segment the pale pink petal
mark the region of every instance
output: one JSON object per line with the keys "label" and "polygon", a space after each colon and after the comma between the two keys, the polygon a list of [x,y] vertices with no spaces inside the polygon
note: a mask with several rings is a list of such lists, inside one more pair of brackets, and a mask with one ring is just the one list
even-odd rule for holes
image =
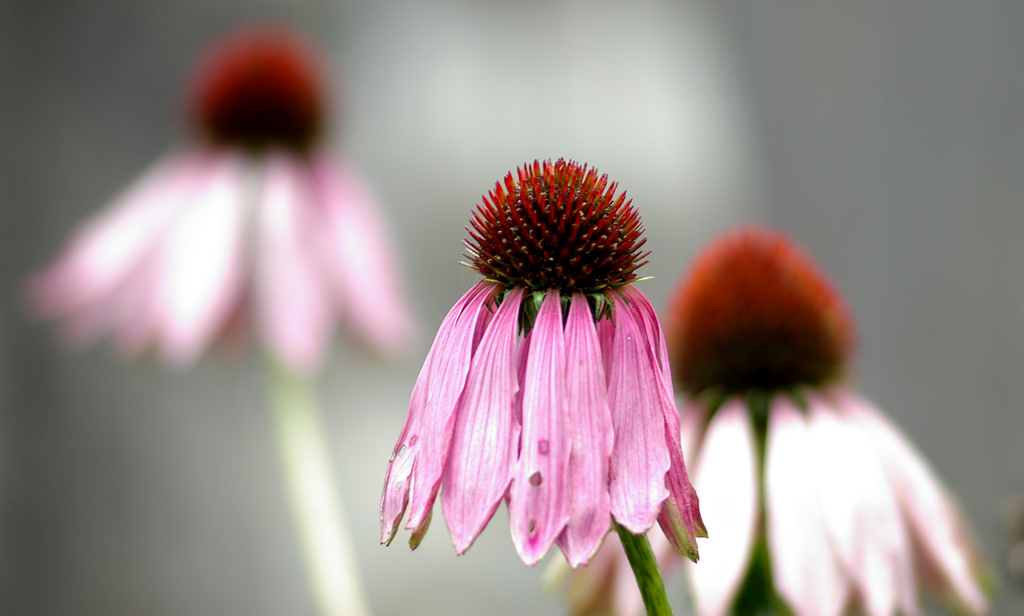
{"label": "pale pink petal", "polygon": [[625,285],[622,290],[637,321],[646,335],[648,356],[656,379],[650,386],[659,394],[658,401],[664,421],[666,441],[671,463],[666,479],[666,484],[669,490],[669,498],[665,500],[658,518],[660,525],[677,552],[695,562],[698,558],[696,536],[707,537],[707,531],[701,518],[697,494],[688,477],[681,447],[680,420],[676,409],[665,340],[654,310],[645,296],[631,285]]}
{"label": "pale pink petal", "polygon": [[455,418],[455,411],[467,379],[473,353],[473,341],[481,315],[487,312],[486,306],[500,286],[481,280],[464,294],[449,312],[441,324],[412,391],[409,412],[389,463],[381,505],[381,521],[382,543],[390,543],[396,533],[407,506],[412,501],[407,527],[422,532],[429,519],[445,465]]}
{"label": "pale pink petal", "polygon": [[825,523],[839,559],[854,583],[861,604],[868,616],[891,616],[899,606],[905,615],[919,614],[913,577],[912,551],[895,498],[882,466],[867,437],[857,425],[840,418],[827,402],[816,396],[808,398],[810,419],[809,432],[814,463],[811,468],[816,479]]}
{"label": "pale pink petal", "polygon": [[714,538],[701,544],[701,560],[699,564],[685,563],[698,612],[702,616],[720,616],[728,613],[739,587],[748,569],[759,518],[759,495],[758,466],[754,433],[745,403],[741,398],[731,397],[716,413],[711,420],[695,468],[695,484],[701,497],[702,515],[714,533]]}
{"label": "pale pink petal", "polygon": [[612,513],[617,521],[635,535],[646,532],[658,516],[663,501],[669,496],[665,479],[671,463],[666,436],[665,419],[661,407],[663,394],[657,386],[658,373],[652,364],[647,338],[640,323],[622,299],[612,293],[615,334],[609,377],[608,398],[615,437],[611,461],[610,486]]}
{"label": "pale pink petal", "polygon": [[261,333],[268,348],[288,367],[304,372],[313,371],[320,365],[330,336],[332,321],[329,305],[328,291],[313,255],[311,244],[315,222],[310,216],[311,188],[308,172],[301,161],[284,153],[269,154],[264,164],[262,193],[258,221],[258,242],[256,249],[257,316]]}
{"label": "pale pink petal", "polygon": [[[29,280],[27,291],[30,308],[41,316],[61,317],[61,334],[72,346],[81,347],[110,332],[115,334],[115,346],[126,355],[136,355],[154,340],[157,316],[153,311],[153,295],[159,273],[156,247],[168,226],[207,181],[211,171],[209,152],[197,150],[188,153],[168,155],[115,201],[79,230],[54,264]],[[118,342],[129,332],[136,334],[139,343],[131,347]]]}
{"label": "pale pink petal", "polygon": [[972,614],[987,613],[988,602],[972,571],[973,544],[964,520],[956,504],[925,460],[900,430],[869,402],[848,392],[837,394],[840,406],[851,420],[864,430],[879,457],[905,516],[908,520],[913,537],[920,545],[929,561],[929,565],[943,575],[953,598]]}
{"label": "pale pink petal", "polygon": [[181,209],[161,241],[158,254],[159,266],[152,300],[159,332],[159,352],[163,359],[173,365],[187,365],[197,358],[226,321],[242,292],[243,278],[243,211],[246,188],[246,165],[241,154],[228,153],[210,161],[211,174],[208,180]]}
{"label": "pale pink petal", "polygon": [[767,535],[775,588],[796,616],[837,616],[843,612],[849,593],[848,583],[833,552],[825,526],[812,469],[817,461],[813,459],[807,423],[800,409],[786,396],[778,396],[771,402],[765,458],[764,483]]}
{"label": "pale pink petal", "polygon": [[519,461],[510,490],[509,510],[512,540],[521,559],[526,565],[533,565],[544,555],[569,521],[569,501],[566,494],[569,457],[571,449],[565,378],[566,352],[559,290],[548,290],[536,316],[530,336],[522,401],[522,437]]}
{"label": "pale pink petal", "polygon": [[486,331],[473,358],[457,413],[446,465],[442,479],[441,500],[445,519],[457,552],[461,554],[467,550],[488,522],[507,491],[518,454],[519,428],[514,420],[513,406],[518,388],[517,348],[519,311],[523,293],[522,288],[517,288],[506,296]]}
{"label": "pale pink petal", "polygon": [[325,152],[314,154],[312,162],[326,237],[325,266],[335,284],[334,291],[353,332],[373,348],[386,355],[397,356],[409,352],[414,332],[413,323],[395,262],[396,254],[390,233],[369,191],[349,168]]}
{"label": "pale pink petal", "polygon": [[185,205],[196,186],[204,181],[207,174],[205,151],[184,154],[174,153],[161,159],[108,206],[82,225],[52,264],[29,280],[27,289],[30,308],[43,317],[60,317],[96,302],[102,302],[113,293],[148,251],[181,205]]}
{"label": "pale pink petal", "polygon": [[607,385],[597,332],[586,296],[578,292],[573,294],[565,329],[566,349],[566,391],[572,435],[572,451],[569,464],[569,478],[570,520],[559,542],[571,566],[575,567],[588,562],[610,529],[611,521],[608,485],[608,467],[613,444],[612,424],[607,401]]}
{"label": "pale pink petal", "polygon": [[158,282],[157,251],[155,247],[141,256],[133,268],[112,291],[81,305],[64,317],[60,324],[61,335],[73,346],[80,347],[107,333],[113,333],[114,348],[124,357],[136,357],[152,344],[156,337],[158,316],[153,308],[154,290]]}

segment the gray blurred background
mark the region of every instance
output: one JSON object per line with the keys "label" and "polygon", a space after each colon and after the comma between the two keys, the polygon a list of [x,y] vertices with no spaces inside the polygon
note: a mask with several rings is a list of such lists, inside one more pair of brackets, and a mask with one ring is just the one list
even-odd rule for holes
{"label": "gray blurred background", "polygon": [[658,307],[693,253],[715,233],[739,221],[758,220],[788,231],[812,253],[845,293],[860,327],[857,384],[904,427],[959,497],[1001,579],[993,614],[1024,612],[1024,594],[1001,574],[1008,539],[996,513],[1004,497],[1024,487],[1024,143],[1024,4],[1013,0],[964,2],[644,1],[629,3],[455,1],[275,2],[268,0],[185,2],[0,0],[0,615],[314,615],[288,513],[256,354],[214,352],[188,371],[175,372],[147,363],[125,366],[104,346],[67,354],[47,326],[26,321],[16,293],[27,274],[47,263],[75,227],[171,146],[183,142],[181,83],[194,56],[221,31],[253,17],[277,17],[309,31],[334,61],[338,98],[333,145],[351,156],[390,212],[422,330],[421,345],[406,364],[386,365],[338,343],[320,383],[358,556],[375,614],[561,614],[561,600],[537,589],[541,568],[524,568],[511,547],[504,507],[467,555],[456,558],[440,514],[419,551],[379,546],[377,505],[388,455],[401,427],[415,375],[440,319],[476,276],[457,265],[469,211],[501,175],[529,160],[563,156],[588,162],[620,183],[643,215],[653,253],[642,288]]}

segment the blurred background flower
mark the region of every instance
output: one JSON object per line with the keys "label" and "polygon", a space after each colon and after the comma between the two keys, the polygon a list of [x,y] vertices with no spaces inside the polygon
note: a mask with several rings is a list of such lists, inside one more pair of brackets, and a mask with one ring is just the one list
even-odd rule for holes
{"label": "blurred background flower", "polygon": [[78,346],[110,333],[119,352],[132,357],[148,352],[178,368],[192,363],[215,338],[236,338],[251,326],[262,348],[293,372],[316,373],[325,357],[335,320],[343,320],[354,337],[384,356],[396,357],[411,347],[412,323],[395,266],[395,247],[367,186],[321,143],[330,105],[320,59],[299,33],[270,22],[246,25],[223,35],[196,62],[187,93],[190,135],[187,144],[162,158],[124,193],[80,227],[53,263],[31,277],[27,289],[29,309],[39,316],[59,319],[67,339]]}
{"label": "blurred background flower", "polygon": [[[957,4],[718,2],[418,2],[395,0],[327,3],[236,0],[228,3],[38,2],[0,2],[0,384],[0,613],[313,614],[265,416],[251,411],[263,403],[259,365],[199,360],[198,369],[174,376],[143,368],[128,373],[105,348],[67,357],[52,342],[50,329],[25,324],[14,295],[21,280],[51,256],[75,225],[157,158],[178,134],[179,84],[194,56],[222,30],[254,16],[288,18],[334,52],[346,86],[345,126],[338,143],[390,208],[422,323],[437,323],[476,278],[470,271],[452,277],[468,213],[494,179],[526,159],[565,156],[590,163],[617,179],[643,211],[653,257],[643,292],[660,307],[683,264],[713,233],[739,220],[758,219],[789,231],[842,287],[863,333],[856,380],[907,432],[960,499],[992,563],[1008,541],[993,512],[1004,495],[1024,488],[1024,413],[1024,242],[1024,131],[1018,115],[1024,103],[1024,6],[1010,0]],[[539,570],[523,568],[499,519],[458,559],[443,532],[428,536],[416,553],[379,548],[380,478],[405,415],[419,361],[392,372],[343,349],[327,360],[323,390],[339,465],[367,470],[341,477],[371,603],[376,613],[467,614],[564,613],[561,598],[535,592]],[[1024,594],[1009,588],[993,599],[993,615],[1024,611]]]}

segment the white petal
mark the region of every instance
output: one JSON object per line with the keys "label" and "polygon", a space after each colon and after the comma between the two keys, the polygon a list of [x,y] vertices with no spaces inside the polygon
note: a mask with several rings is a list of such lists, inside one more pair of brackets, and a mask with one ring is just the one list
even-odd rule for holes
{"label": "white petal", "polygon": [[900,430],[869,402],[845,392],[839,395],[840,405],[850,419],[862,428],[878,453],[901,507],[909,522],[913,538],[918,541],[932,567],[941,572],[951,592],[964,607],[974,614],[984,614],[988,608],[988,603],[972,572],[971,562],[973,547],[966,524],[955,502],[942,485],[926,461]]}
{"label": "white petal", "polygon": [[825,523],[842,564],[856,585],[860,602],[868,616],[889,616],[901,605],[905,614],[919,613],[913,576],[913,554],[892,489],[876,453],[862,430],[854,424],[841,418],[820,398],[812,396],[809,400],[810,424],[809,432],[815,464],[810,467],[815,472]]}
{"label": "white petal", "polygon": [[848,584],[830,545],[811,468],[817,461],[813,459],[807,424],[801,412],[789,398],[780,395],[771,403],[765,459],[765,495],[767,535],[775,589],[797,616],[839,616],[846,603],[849,589]]}
{"label": "white petal", "polygon": [[157,311],[161,354],[167,362],[178,365],[188,364],[198,356],[228,318],[241,293],[243,277],[242,255],[243,201],[245,190],[245,166],[241,155],[228,154],[210,161],[212,175],[176,218],[161,243],[160,261],[153,308]]}
{"label": "white petal", "polygon": [[700,497],[701,513],[712,539],[701,541],[699,563],[685,562],[697,606],[697,613],[703,616],[717,616],[727,613],[748,568],[757,526],[759,509],[756,452],[753,430],[745,404],[740,398],[730,398],[712,418],[695,467],[695,486]]}
{"label": "white petal", "polygon": [[258,315],[261,331],[269,348],[291,368],[306,372],[318,367],[323,357],[331,326],[328,293],[321,274],[313,258],[311,242],[315,232],[309,209],[313,206],[308,171],[299,160],[290,155],[277,153],[269,156],[265,163],[262,200],[259,216],[259,244],[257,248],[257,269]]}

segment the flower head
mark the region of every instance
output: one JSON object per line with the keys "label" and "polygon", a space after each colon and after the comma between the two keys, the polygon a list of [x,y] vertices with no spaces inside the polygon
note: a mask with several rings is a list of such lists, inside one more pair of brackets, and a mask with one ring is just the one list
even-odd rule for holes
{"label": "flower head", "polygon": [[29,281],[29,305],[37,315],[61,320],[68,338],[79,345],[109,333],[120,350],[132,356],[151,350],[174,366],[192,363],[214,338],[230,335],[251,320],[263,344],[290,368],[308,372],[320,365],[335,319],[343,319],[355,335],[385,354],[402,353],[413,329],[398,281],[388,234],[368,190],[351,170],[319,145],[326,105],[316,57],[299,35],[279,26],[264,25],[239,29],[215,44],[196,69],[189,112],[202,139],[166,156],[108,207],[81,227],[55,262]]}
{"label": "flower head", "polygon": [[[723,236],[699,256],[670,302],[666,328],[674,375],[690,397],[682,412],[683,442],[707,522],[716,539],[701,545],[701,565],[686,567],[699,615],[774,612],[780,605],[797,616],[837,616],[857,610],[871,616],[920,615],[919,587],[929,587],[959,610],[982,615],[988,607],[978,579],[983,569],[957,505],[904,435],[876,407],[841,384],[852,339],[852,326],[836,292],[805,254],[783,235],[752,226]],[[633,613],[640,600],[628,585],[619,585],[613,600],[623,613]]]}
{"label": "flower head", "polygon": [[485,276],[458,301],[441,325],[413,391],[409,413],[389,464],[381,508],[382,542],[391,542],[407,510],[414,548],[428,527],[434,500],[440,491],[442,509],[458,554],[464,553],[487,524],[502,499],[507,498],[514,545],[525,564],[535,564],[556,541],[573,566],[588,562],[615,520],[635,534],[646,531],[657,519],[678,551],[696,560],[695,535],[704,535],[696,498],[684,467],[663,334],[649,302],[631,283],[643,257],[640,219],[629,201],[593,170],[563,160],[526,165],[497,185],[473,216],[467,250],[468,266]]}

